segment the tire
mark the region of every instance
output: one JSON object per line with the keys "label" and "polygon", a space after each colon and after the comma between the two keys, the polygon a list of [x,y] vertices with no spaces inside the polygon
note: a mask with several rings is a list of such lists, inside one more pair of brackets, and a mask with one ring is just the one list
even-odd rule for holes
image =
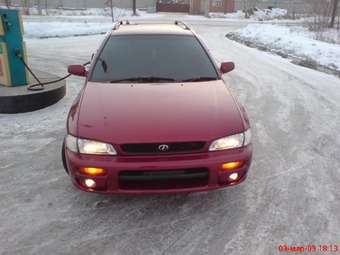
{"label": "tire", "polygon": [[62,147],[61,153],[63,166],[67,174],[69,174],[69,170],[68,170],[66,161],[65,148],[65,142],[64,140]]}

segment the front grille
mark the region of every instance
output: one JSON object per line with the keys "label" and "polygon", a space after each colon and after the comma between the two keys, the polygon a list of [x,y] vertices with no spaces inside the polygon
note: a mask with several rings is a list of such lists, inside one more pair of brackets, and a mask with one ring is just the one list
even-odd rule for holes
{"label": "front grille", "polygon": [[119,175],[119,185],[120,189],[137,190],[169,189],[191,188],[198,187],[206,186],[208,183],[209,174],[208,173],[208,169],[204,168],[197,168],[193,169],[182,169],[168,170],[156,171],[152,170],[146,171],[122,171]]}
{"label": "front grille", "polygon": [[[202,151],[205,145],[205,142],[179,142],[177,143],[156,143],[134,144],[125,144],[121,145],[121,148],[124,153],[131,154],[155,154],[178,153],[182,153],[197,152]],[[165,150],[164,146],[166,146]]]}

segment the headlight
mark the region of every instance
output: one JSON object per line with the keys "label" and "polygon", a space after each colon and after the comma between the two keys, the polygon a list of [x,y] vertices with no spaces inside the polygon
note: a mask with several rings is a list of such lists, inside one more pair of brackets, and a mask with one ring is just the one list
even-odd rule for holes
{"label": "headlight", "polygon": [[250,129],[248,129],[244,134],[245,138],[244,139],[244,146],[246,146],[250,144],[252,139],[252,134]]}
{"label": "headlight", "polygon": [[90,140],[77,138],[70,135],[69,134],[66,138],[66,145],[68,149],[74,152],[84,154],[108,155],[117,155],[117,153],[113,146],[111,144]]}
{"label": "headlight", "polygon": [[218,139],[212,142],[210,146],[209,151],[217,151],[222,150],[233,149],[243,147],[249,145],[251,142],[251,132],[249,128],[246,132]]}
{"label": "headlight", "polygon": [[115,150],[111,144],[84,139],[78,139],[78,148],[80,153],[83,154],[88,154],[111,155],[115,155],[117,154]]}
{"label": "headlight", "polygon": [[73,152],[78,153],[77,138],[73,136],[69,135],[67,135],[65,140],[65,144],[68,149]]}

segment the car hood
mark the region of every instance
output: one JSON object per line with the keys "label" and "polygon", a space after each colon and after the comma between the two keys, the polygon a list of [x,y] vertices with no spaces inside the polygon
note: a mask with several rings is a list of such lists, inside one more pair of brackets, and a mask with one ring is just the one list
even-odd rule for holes
{"label": "car hood", "polygon": [[78,122],[78,133],[79,137],[109,142],[113,144],[136,143],[176,142],[195,141],[209,141],[229,135],[242,132],[244,128],[243,119],[236,102],[222,80],[217,81],[186,83],[132,84],[88,83],[83,93]]}

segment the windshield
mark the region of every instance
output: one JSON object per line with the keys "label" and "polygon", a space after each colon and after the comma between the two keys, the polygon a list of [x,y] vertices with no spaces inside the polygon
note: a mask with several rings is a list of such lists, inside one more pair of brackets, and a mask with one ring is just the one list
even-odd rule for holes
{"label": "windshield", "polygon": [[198,40],[194,36],[162,35],[127,35],[123,36],[113,36],[109,39],[95,65],[91,80],[95,82],[161,82],[215,80],[219,78],[212,62]]}

